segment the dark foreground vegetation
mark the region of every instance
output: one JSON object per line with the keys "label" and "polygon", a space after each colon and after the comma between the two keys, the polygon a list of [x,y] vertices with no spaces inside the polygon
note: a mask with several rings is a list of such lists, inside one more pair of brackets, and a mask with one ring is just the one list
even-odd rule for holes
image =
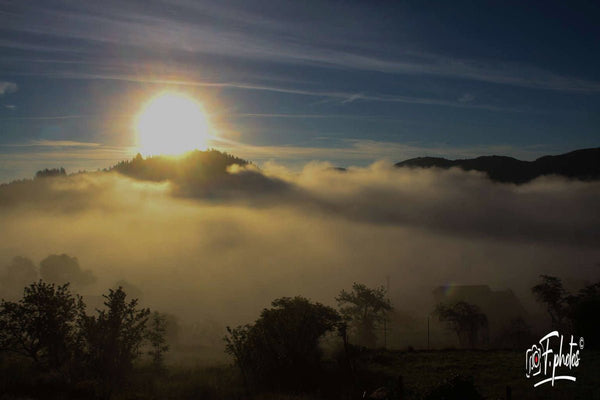
{"label": "dark foreground vegetation", "polygon": [[[513,350],[448,350],[414,351],[364,350],[354,362],[361,366],[353,382],[331,380],[337,366],[335,360],[328,360],[325,365],[330,374],[322,375],[322,391],[288,392],[266,391],[248,394],[238,368],[233,365],[197,366],[170,366],[162,371],[157,371],[148,364],[137,364],[128,378],[126,384],[113,394],[113,399],[227,399],[288,400],[386,398],[397,399],[507,399],[507,385],[513,399],[598,399],[600,356],[598,351],[586,352],[575,383],[558,382],[555,387],[545,386],[534,388],[532,382],[525,379],[523,367],[524,352]],[[58,383],[50,376],[42,376],[39,371],[30,364],[3,358],[0,386],[3,399],[94,399],[90,380],[73,384],[69,387]]]}
{"label": "dark foreground vegetation", "polygon": [[163,358],[168,350],[166,316],[139,306],[137,299],[128,299],[124,288],[109,289],[104,296],[104,307],[88,311],[81,297],[71,292],[68,284],[59,285],[41,280],[26,287],[21,298],[16,301],[1,300],[0,309],[0,399],[356,399],[365,398],[388,399],[547,399],[600,399],[600,354],[597,349],[598,328],[597,313],[600,308],[600,284],[589,285],[576,294],[567,294],[558,278],[542,275],[541,282],[531,290],[547,308],[554,329],[564,329],[586,337],[589,345],[581,355],[581,365],[575,372],[578,381],[532,388],[534,382],[525,378],[525,346],[502,350],[491,349],[486,339],[487,318],[476,305],[467,303],[439,304],[433,312],[456,334],[463,349],[419,351],[409,348],[403,351],[392,351],[377,347],[376,332],[393,308],[383,287],[372,289],[356,282],[350,291],[343,290],[336,298],[337,309],[299,297],[285,297],[274,300],[269,308],[264,309],[254,323],[227,329],[225,350],[234,362],[230,365],[200,366],[166,365]]}

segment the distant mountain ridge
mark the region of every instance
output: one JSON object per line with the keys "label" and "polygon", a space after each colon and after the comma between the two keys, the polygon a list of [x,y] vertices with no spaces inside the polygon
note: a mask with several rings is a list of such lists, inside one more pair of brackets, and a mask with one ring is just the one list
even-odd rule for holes
{"label": "distant mountain ridge", "polygon": [[396,163],[395,167],[426,168],[435,167],[445,169],[458,167],[466,171],[474,170],[486,173],[492,181],[520,184],[525,183],[544,175],[558,175],[585,181],[600,179],[600,147],[596,148],[582,149],[555,156],[544,156],[532,161],[524,161],[505,156],[483,156],[471,159],[465,159],[449,160],[444,158],[430,157],[419,157]]}

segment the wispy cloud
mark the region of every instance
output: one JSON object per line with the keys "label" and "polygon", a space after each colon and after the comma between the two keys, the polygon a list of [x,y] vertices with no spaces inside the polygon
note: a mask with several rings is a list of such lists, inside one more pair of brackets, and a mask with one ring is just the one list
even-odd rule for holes
{"label": "wispy cloud", "polygon": [[224,150],[253,161],[262,161],[275,160],[280,163],[302,164],[309,160],[342,163],[346,165],[353,163],[366,164],[385,159],[394,162],[402,161],[411,158],[423,156],[445,157],[450,159],[477,157],[483,155],[500,155],[511,156],[525,160],[532,160],[551,151],[547,146],[517,147],[503,144],[491,145],[451,146],[441,144],[428,146],[416,143],[406,143],[353,139],[329,140],[334,142],[329,146],[259,146],[214,138],[211,144],[218,148]]}
{"label": "wispy cloud", "polygon": [[11,93],[17,91],[18,87],[16,83],[3,81],[0,81],[0,95],[5,95],[3,94]]}
{"label": "wispy cloud", "polygon": [[475,98],[475,96],[469,93],[465,93],[465,94],[458,98],[458,102],[463,103],[467,103],[472,102]]}
{"label": "wispy cloud", "polygon": [[2,162],[0,166],[0,182],[7,182],[14,179],[31,178],[39,169],[63,166],[70,172],[81,170],[93,171],[99,169],[110,167],[120,161],[131,158],[136,154],[137,149],[125,146],[110,146],[97,143],[83,142],[64,140],[37,140],[21,144],[0,144],[0,158]]}
{"label": "wispy cloud", "polygon": [[308,114],[286,113],[233,113],[231,114],[222,114],[226,117],[241,118],[258,118],[275,119],[279,118],[284,119],[349,119],[372,120],[378,120],[376,121],[386,120],[403,121],[403,119],[390,117],[383,115],[368,115],[346,114]]}
{"label": "wispy cloud", "polygon": [[[460,108],[468,108],[504,112],[523,112],[520,108],[498,106],[486,104],[478,104],[456,101],[428,98],[380,94],[360,94],[342,91],[310,90],[285,87],[238,82],[214,82],[197,80],[175,79],[165,79],[123,74],[105,74],[71,73],[47,74],[43,75],[64,79],[81,79],[112,80],[165,85],[174,85],[204,87],[225,88],[243,90],[260,91],[325,98],[338,101],[342,104],[357,101],[387,102],[429,105]],[[64,118],[81,118],[86,116],[64,116]],[[54,118],[52,117],[39,117],[43,118]],[[37,117],[28,117],[34,119]]]}
{"label": "wispy cloud", "polygon": [[[383,54],[374,52],[381,38],[364,39],[349,30],[345,39],[330,24],[318,23],[311,25],[313,32],[308,32],[305,26],[288,18],[282,21],[278,16],[269,16],[261,11],[215,5],[199,5],[178,1],[168,4],[175,11],[169,14],[147,7],[110,3],[111,7],[100,7],[92,4],[67,10],[63,7],[32,7],[6,21],[5,29],[32,34],[77,40],[74,50],[91,54],[99,61],[106,55],[88,51],[81,43],[88,42],[93,44],[92,49],[103,43],[152,51],[160,49],[168,50],[170,54],[191,55],[213,55],[273,63],[303,65],[350,70],[374,71],[383,73],[430,76],[476,81],[536,89],[572,92],[600,92],[600,82],[555,73],[538,66],[515,62],[463,57],[449,57],[422,49],[407,50],[402,44],[386,43],[388,50]],[[31,18],[43,18],[48,22],[42,25],[29,23]],[[51,44],[48,49],[56,48],[57,44]],[[12,41],[9,46],[20,46]],[[60,51],[65,51],[64,46],[59,46]],[[68,18],[69,24],[61,23]],[[347,99],[357,95],[352,93]]]}
{"label": "wispy cloud", "polygon": [[[61,115],[57,116],[30,116],[10,117],[0,118],[0,120],[58,120],[81,119],[86,118],[97,117],[94,115]],[[10,107],[6,106],[7,108],[11,108]]]}
{"label": "wispy cloud", "polygon": [[97,147],[101,145],[98,143],[85,142],[65,140],[34,140],[27,144],[27,146],[55,147]]}

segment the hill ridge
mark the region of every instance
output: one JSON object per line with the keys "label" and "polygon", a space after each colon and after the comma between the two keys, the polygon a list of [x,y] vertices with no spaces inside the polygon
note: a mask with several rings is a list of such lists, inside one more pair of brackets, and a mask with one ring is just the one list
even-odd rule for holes
{"label": "hill ridge", "polygon": [[546,175],[558,175],[573,179],[588,181],[600,179],[600,147],[596,148],[581,149],[558,155],[548,155],[542,156],[533,161],[524,161],[508,156],[493,155],[471,158],[450,160],[442,157],[419,157],[406,160],[395,164],[399,168],[405,167],[414,168],[439,168],[446,169],[457,167],[467,171],[475,170],[486,173],[491,180],[499,182],[520,184],[528,182],[538,177]]}

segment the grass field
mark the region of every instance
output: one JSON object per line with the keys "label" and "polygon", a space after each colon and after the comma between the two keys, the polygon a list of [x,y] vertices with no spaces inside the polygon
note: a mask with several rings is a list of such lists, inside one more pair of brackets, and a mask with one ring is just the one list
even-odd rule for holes
{"label": "grass field", "polygon": [[[331,383],[328,393],[297,394],[281,393],[247,393],[238,370],[230,365],[201,366],[181,365],[171,365],[160,373],[143,366],[138,367],[124,391],[114,395],[113,399],[131,400],[156,399],[250,399],[259,400],[360,399],[365,392],[367,397],[379,387],[386,387],[392,391],[390,399],[422,399],[440,384],[458,374],[473,380],[478,391],[486,399],[507,399],[507,386],[511,387],[512,399],[571,399],[600,400],[600,351],[583,350],[579,367],[570,372],[562,369],[561,374],[570,374],[576,376],[577,382],[557,381],[553,387],[548,383],[534,389],[534,380],[525,378],[525,352],[502,350],[463,350],[397,351],[373,350],[360,353],[355,362],[357,372],[355,382],[344,380]],[[87,398],[90,389],[84,381],[73,390],[66,392],[42,380],[29,380],[26,366],[19,370],[4,364],[1,378],[0,399],[6,399]],[[402,381],[402,390],[398,388],[399,375]],[[345,389],[352,386],[352,390]]]}
{"label": "grass field", "polygon": [[[397,387],[398,377],[402,377],[403,387],[402,394],[394,393],[393,398],[410,399],[422,399],[434,388],[446,380],[458,374],[472,378],[477,389],[486,399],[506,399],[509,385],[513,399],[575,399],[600,400],[600,351],[582,351],[580,366],[570,373],[577,378],[576,382],[556,381],[554,388],[548,383],[534,389],[533,384],[539,380],[525,378],[525,352],[506,350],[446,350],[424,351],[378,351],[364,352],[357,361],[358,376],[357,391],[349,397],[347,392],[339,398],[361,398],[364,391],[368,395],[381,386],[392,388]],[[264,393],[247,396],[238,373],[234,367],[225,365],[210,367],[171,366],[163,376],[153,379],[151,383],[140,370],[133,386],[138,388],[122,398],[155,399],[239,399],[244,398],[265,399],[318,399],[327,396],[311,395],[271,394]],[[569,374],[568,370],[563,370],[562,374]]]}
{"label": "grass field", "polygon": [[600,353],[582,350],[582,357],[579,368],[573,370],[571,374],[577,377],[577,382],[557,381],[553,387],[546,383],[534,389],[533,384],[539,380],[525,378],[525,351],[506,351],[498,350],[482,351],[446,350],[439,351],[391,352],[379,352],[373,354],[369,369],[379,371],[387,376],[402,375],[405,388],[406,398],[419,398],[430,389],[454,374],[459,374],[472,377],[480,393],[487,399],[506,399],[506,386],[511,386],[512,399],[600,399]]}

